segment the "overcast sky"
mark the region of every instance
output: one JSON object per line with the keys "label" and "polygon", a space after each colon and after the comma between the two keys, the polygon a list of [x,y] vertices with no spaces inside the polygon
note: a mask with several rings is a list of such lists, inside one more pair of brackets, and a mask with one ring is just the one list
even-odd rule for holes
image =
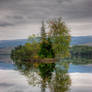
{"label": "overcast sky", "polygon": [[41,21],[44,20],[42,19],[47,20],[51,18],[62,17],[65,22],[71,31],[71,35],[74,36],[83,36],[92,35],[92,0],[0,0],[0,40],[17,39],[21,39],[26,38],[30,35],[34,33],[38,33],[40,31]]}

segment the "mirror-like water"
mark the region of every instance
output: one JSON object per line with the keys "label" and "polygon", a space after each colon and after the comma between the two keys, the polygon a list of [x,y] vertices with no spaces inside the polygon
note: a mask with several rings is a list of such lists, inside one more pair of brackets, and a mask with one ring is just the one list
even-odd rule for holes
{"label": "mirror-like water", "polygon": [[13,66],[13,64],[2,63],[1,61],[0,66],[0,90],[2,90],[2,92],[91,92],[92,90],[92,66],[91,64],[85,65],[75,65],[64,62],[50,63],[34,63],[26,62],[28,63],[22,62],[16,62]]}

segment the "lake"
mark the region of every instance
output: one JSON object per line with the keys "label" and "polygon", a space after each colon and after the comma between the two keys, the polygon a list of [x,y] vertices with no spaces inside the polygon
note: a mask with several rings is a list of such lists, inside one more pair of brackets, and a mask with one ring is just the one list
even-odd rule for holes
{"label": "lake", "polygon": [[23,63],[19,64],[15,64],[0,62],[0,88],[1,92],[91,92],[92,90],[92,64],[82,65],[77,65],[69,64],[62,62],[53,63],[49,64],[45,63],[37,63],[25,64]]}

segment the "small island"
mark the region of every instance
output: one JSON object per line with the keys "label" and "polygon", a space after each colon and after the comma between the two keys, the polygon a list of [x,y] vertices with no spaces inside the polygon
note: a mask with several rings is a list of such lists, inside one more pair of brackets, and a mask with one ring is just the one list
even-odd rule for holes
{"label": "small island", "polygon": [[[28,38],[28,41],[30,42],[28,42],[24,45],[23,46],[21,45],[14,48],[11,53],[11,59],[12,57],[13,61],[17,61],[32,62],[54,62],[60,59],[61,58],[62,58],[66,57],[70,55],[69,53],[69,49],[71,38],[70,33],[69,35],[69,30],[65,24],[62,20],[63,19],[59,18],[57,19],[53,19],[48,21],[48,23],[45,23],[43,20],[42,23],[41,31],[39,35],[39,36],[33,34],[33,35]],[[46,25],[47,27],[49,29],[46,29]]]}

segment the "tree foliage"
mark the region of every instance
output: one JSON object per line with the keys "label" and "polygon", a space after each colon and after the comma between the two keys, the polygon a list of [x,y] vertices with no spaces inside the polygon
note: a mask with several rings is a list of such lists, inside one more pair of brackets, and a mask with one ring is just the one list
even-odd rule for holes
{"label": "tree foliage", "polygon": [[41,33],[41,40],[46,40],[46,36],[45,27],[44,21],[42,21]]}
{"label": "tree foliage", "polygon": [[45,26],[43,21],[42,23],[41,32],[41,38],[40,47],[39,56],[42,58],[54,58],[55,56],[54,49],[53,51],[51,39],[47,37],[45,30]]}
{"label": "tree foliage", "polygon": [[49,25],[50,31],[49,32],[49,36],[52,40],[53,44],[53,48],[55,52],[55,54],[60,56],[63,57],[70,55],[69,54],[69,48],[71,37],[69,33],[69,31],[65,24],[63,23],[65,22],[62,22],[61,18],[57,18],[59,19],[54,19],[49,21]]}
{"label": "tree foliage", "polygon": [[[57,19],[49,21],[49,32],[48,36],[47,33],[45,31],[45,26],[44,21],[42,21],[42,25],[40,35],[42,37],[36,37],[36,35],[34,35],[30,36],[28,40],[29,42],[28,41],[25,45],[16,47],[17,48],[13,49],[11,55],[12,59],[14,58],[22,60],[36,59],[40,58],[44,59],[42,58],[54,58],[58,56],[60,57],[64,57],[69,55],[69,50],[68,52],[70,41],[70,37],[71,39],[69,32],[69,31],[65,24],[64,25],[64,21],[63,23],[60,17],[59,19]],[[40,39],[40,40],[37,39],[41,38]]]}
{"label": "tree foliage", "polygon": [[39,56],[42,58],[54,58],[55,56],[55,55],[54,51],[52,47],[52,43],[49,38],[48,39],[43,41],[40,43],[40,47]]}

